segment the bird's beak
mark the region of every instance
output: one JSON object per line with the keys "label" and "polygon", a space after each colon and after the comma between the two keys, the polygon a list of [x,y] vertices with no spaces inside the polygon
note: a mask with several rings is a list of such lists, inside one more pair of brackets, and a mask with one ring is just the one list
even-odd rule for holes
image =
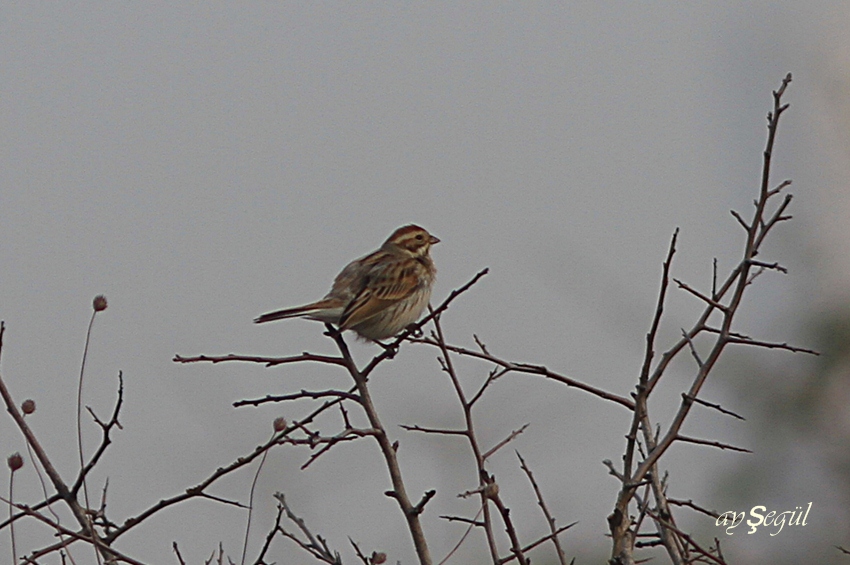
{"label": "bird's beak", "polygon": [[435,236],[431,235],[430,238],[429,243],[432,245],[439,243],[440,243],[441,240]]}

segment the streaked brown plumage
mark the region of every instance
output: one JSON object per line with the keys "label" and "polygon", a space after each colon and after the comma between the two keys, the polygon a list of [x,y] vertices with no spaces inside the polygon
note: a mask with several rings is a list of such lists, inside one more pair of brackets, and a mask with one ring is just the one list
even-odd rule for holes
{"label": "streaked brown plumage", "polygon": [[378,340],[394,336],[419,319],[429,301],[436,270],[429,253],[430,247],[441,241],[417,225],[407,225],[397,229],[378,250],[347,265],[336,278],[330,291],[322,300],[302,306],[268,313],[254,319],[259,323],[294,317],[302,317],[335,324],[342,330],[350,329],[367,339]]}

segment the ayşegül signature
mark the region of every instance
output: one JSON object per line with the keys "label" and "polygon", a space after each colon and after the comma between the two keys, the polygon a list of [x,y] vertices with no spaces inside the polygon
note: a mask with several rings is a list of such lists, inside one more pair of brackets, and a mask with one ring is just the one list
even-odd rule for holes
{"label": "ay\u015feg\u00fcl signature", "polygon": [[[780,512],[772,511],[767,512],[766,506],[757,505],[750,509],[749,514],[752,518],[745,522],[750,528],[747,534],[752,534],[756,532],[759,526],[772,527],[778,528],[769,535],[774,536],[781,532],[785,525],[792,526],[805,526],[812,505],[810,501],[804,511],[802,506],[798,506],[794,509]],[[745,512],[737,512],[729,510],[719,515],[716,520],[716,526],[724,527],[727,535],[734,535],[733,529],[743,523],[747,515]]]}

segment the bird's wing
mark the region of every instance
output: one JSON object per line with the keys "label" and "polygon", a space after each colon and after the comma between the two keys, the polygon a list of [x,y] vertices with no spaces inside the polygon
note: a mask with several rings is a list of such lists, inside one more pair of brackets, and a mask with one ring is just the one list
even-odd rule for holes
{"label": "bird's wing", "polygon": [[348,304],[343,311],[339,324],[342,329],[351,328],[378,314],[387,308],[406,298],[415,292],[419,286],[419,278],[417,274],[417,265],[404,261],[395,261],[375,268],[365,277],[361,289]]}

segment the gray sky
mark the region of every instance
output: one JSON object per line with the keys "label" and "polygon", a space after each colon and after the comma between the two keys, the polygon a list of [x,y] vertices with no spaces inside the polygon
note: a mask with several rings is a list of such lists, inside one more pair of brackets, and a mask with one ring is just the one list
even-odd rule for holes
{"label": "gray sky", "polygon": [[[91,298],[104,292],[111,306],[95,321],[84,402],[104,416],[111,407],[119,369],[127,381],[122,425],[95,480],[110,478],[109,512],[118,521],[199,481],[268,437],[274,416],[299,417],[304,407],[231,408],[232,401],[294,390],[349,386],[346,375],[322,367],[176,366],[173,354],[332,352],[319,324],[297,320],[256,327],[250,320],[262,312],[319,298],[343,264],[374,249],[398,226],[415,221],[443,239],[433,252],[439,271],[437,301],[487,265],[492,273],[444,317],[450,340],[468,346],[475,331],[498,356],[541,364],[619,394],[628,394],[636,379],[666,247],[676,225],[682,228],[675,275],[704,288],[710,283],[712,257],[729,269],[744,241],[728,209],[749,213],[759,178],[770,93],[791,70],[790,109],[781,126],[774,180],[794,178],[796,224],[784,227],[770,249],[792,269],[789,277],[764,276],[742,320],[742,329],[781,341],[793,337],[792,319],[850,288],[850,239],[846,234],[848,164],[848,1],[800,2],[598,3],[259,3],[184,5],[165,3],[6,4],[0,11],[0,317],[7,323],[2,370],[17,399],[35,398],[34,427],[67,478],[75,469],[73,400]],[[617,485],[600,461],[620,458],[628,415],[621,409],[551,383],[513,376],[493,389],[478,418],[484,445],[492,444],[526,421],[532,425],[513,446],[526,456],[560,522],[581,521],[564,539],[570,555],[609,546],[604,536]],[[381,494],[390,485],[373,441],[338,446],[304,473],[305,450],[274,450],[260,479],[253,555],[273,516],[272,492],[278,491],[345,556],[348,536],[407,564],[414,556],[398,508]],[[448,439],[410,435],[394,429],[411,492],[438,489],[424,522],[435,556],[443,556],[463,532],[435,518],[444,513],[475,515],[475,503],[454,498],[477,481],[466,449]],[[125,539],[120,548],[143,560],[172,563],[171,542],[177,539],[187,559],[200,563],[221,540],[232,556],[241,548],[244,513],[207,502],[193,502],[163,514]],[[461,414],[431,350],[409,347],[374,378],[373,388],[387,423],[458,426]],[[740,456],[680,446],[669,459],[674,494],[710,498],[710,484]],[[509,448],[493,460],[493,468],[528,540],[545,528]],[[674,296],[662,337],[673,340],[700,305],[686,296]],[[690,431],[716,439],[745,441],[747,427],[706,417]],[[743,554],[807,542],[810,531],[796,530],[776,539],[735,539]],[[2,455],[25,448],[8,419],[0,422]],[[245,472],[216,491],[245,498],[251,477]],[[716,384],[707,392],[733,409],[746,405]],[[472,539],[456,562],[475,562],[485,546]],[[489,367],[461,364],[471,388]],[[38,485],[30,474],[18,491],[35,500]],[[670,381],[683,387],[692,369],[683,364]],[[374,354],[374,346],[354,344],[358,360]],[[279,543],[277,558],[282,563],[295,546]],[[95,430],[89,425],[86,445],[95,447]]]}

